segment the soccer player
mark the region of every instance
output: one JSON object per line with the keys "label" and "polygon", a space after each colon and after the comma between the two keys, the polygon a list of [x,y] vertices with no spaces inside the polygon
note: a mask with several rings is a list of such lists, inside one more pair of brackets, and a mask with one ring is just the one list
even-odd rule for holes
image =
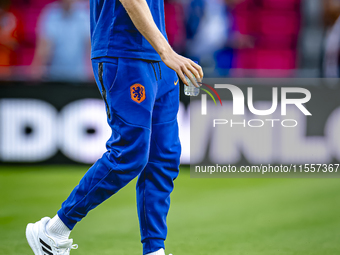
{"label": "soccer player", "polygon": [[143,254],[156,255],[164,255],[164,243],[167,232],[166,219],[170,204],[170,194],[173,189],[173,181],[178,176],[180,153],[181,149],[178,134],[177,113],[179,105],[179,87],[177,73],[180,79],[186,84],[185,74],[197,85],[192,75],[199,81],[204,77],[201,67],[190,60],[175,53],[167,42],[164,20],[164,0],[90,0],[91,16],[92,63],[96,81],[105,103],[108,123],[113,131],[107,143],[107,152],[89,169],[52,219],[46,217],[35,223],[27,224],[26,237],[35,255],[44,255],[69,254],[71,249],[77,247],[69,237],[71,230],[92,209],[117,192],[138,175],[136,188],[138,213]]}

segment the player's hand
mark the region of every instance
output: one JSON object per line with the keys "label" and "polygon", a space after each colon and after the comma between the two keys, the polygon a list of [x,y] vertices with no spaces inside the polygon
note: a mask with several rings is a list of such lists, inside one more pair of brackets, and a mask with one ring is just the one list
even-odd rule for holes
{"label": "player's hand", "polygon": [[[162,61],[170,68],[174,70],[179,76],[183,83],[188,86],[189,85],[185,77],[185,75],[189,78],[192,83],[197,87],[202,86],[197,83],[202,81],[204,75],[201,66],[200,66],[191,60],[180,55],[171,49],[169,51],[163,54],[161,54]],[[197,82],[195,80],[192,74],[194,75],[197,81]]]}

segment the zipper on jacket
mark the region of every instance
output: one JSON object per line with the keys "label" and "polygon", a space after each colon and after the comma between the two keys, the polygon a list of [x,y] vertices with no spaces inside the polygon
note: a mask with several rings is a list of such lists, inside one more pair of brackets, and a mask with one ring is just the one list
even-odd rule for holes
{"label": "zipper on jacket", "polygon": [[101,84],[102,92],[102,96],[106,107],[106,111],[109,119],[111,119],[111,116],[108,103],[107,100],[107,93],[103,83],[103,64],[101,61],[98,65],[98,77]]}

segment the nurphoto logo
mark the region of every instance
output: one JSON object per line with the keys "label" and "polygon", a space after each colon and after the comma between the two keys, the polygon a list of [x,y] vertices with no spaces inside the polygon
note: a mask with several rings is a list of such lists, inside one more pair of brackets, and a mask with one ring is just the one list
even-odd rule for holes
{"label": "nurphoto logo", "polygon": [[[313,115],[307,110],[307,108],[303,105],[311,100],[311,94],[308,89],[296,87],[281,87],[281,116],[287,116],[287,105],[293,105],[299,109],[305,116],[309,116]],[[245,127],[247,126],[255,128],[259,128],[268,124],[274,127],[276,122],[280,122],[283,127],[295,127],[298,125],[298,121],[294,119],[256,119],[244,120],[240,122],[236,122],[231,119],[224,119],[213,119],[213,127],[220,125],[230,125],[230,127],[236,126],[236,125]],[[232,111],[233,115],[245,115],[245,98],[244,94],[240,88],[234,85],[228,84],[216,84],[213,86],[217,89],[226,89],[231,92],[233,100],[232,107],[233,107]],[[247,102],[248,110],[253,114],[259,116],[267,116],[272,114],[278,109],[278,87],[272,87],[272,100],[270,108],[264,110],[256,109],[254,105],[253,92],[253,87],[247,87]],[[201,94],[201,115],[207,115],[207,94]],[[212,91],[216,95],[220,102],[223,107],[221,98],[215,89],[210,85],[202,83],[204,85]],[[211,96],[216,106],[217,105],[216,101],[212,93],[202,87],[201,89]],[[303,98],[289,98],[290,93],[301,94]]]}

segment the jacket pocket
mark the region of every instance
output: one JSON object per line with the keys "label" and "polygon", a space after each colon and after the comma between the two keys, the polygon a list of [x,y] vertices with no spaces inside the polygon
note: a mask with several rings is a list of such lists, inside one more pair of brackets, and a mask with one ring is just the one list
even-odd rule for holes
{"label": "jacket pocket", "polygon": [[106,89],[104,85],[103,76],[103,62],[100,62],[98,65],[98,76],[100,83],[102,91],[102,95],[106,108],[107,115],[109,119],[111,119],[111,115],[109,105],[107,101],[107,93]]}

